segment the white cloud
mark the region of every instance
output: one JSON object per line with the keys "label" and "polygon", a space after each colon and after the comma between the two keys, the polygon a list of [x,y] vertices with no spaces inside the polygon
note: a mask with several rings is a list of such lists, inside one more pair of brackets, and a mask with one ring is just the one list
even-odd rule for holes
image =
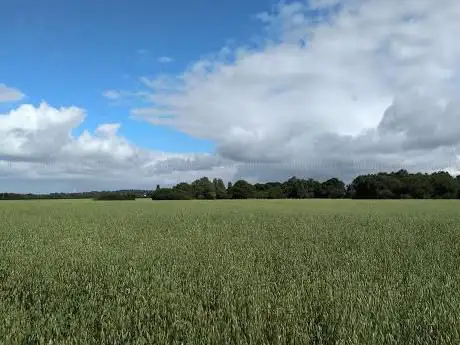
{"label": "white cloud", "polygon": [[[396,165],[406,165],[415,169],[447,168],[458,163],[460,116],[460,45],[456,44],[460,31],[460,2],[453,0],[347,0],[343,1],[317,0],[312,3],[297,2],[279,5],[274,13],[264,13],[257,16],[268,27],[265,46],[252,49],[245,47],[233,49],[226,47],[214,57],[197,61],[181,75],[142,82],[150,88],[152,105],[143,109],[133,109],[131,114],[156,124],[165,124],[197,137],[215,140],[221,157],[245,163],[259,161],[275,163],[286,162],[299,168],[272,167],[271,171],[294,171],[314,174],[348,176],[360,171],[390,168]],[[261,176],[269,170],[246,167],[240,171]]]}
{"label": "white cloud", "polygon": [[0,83],[0,103],[5,102],[13,102],[21,100],[25,97],[25,95],[17,89],[9,87],[7,85]]}
{"label": "white cloud", "polygon": [[107,90],[103,92],[103,96],[108,99],[111,100],[117,100],[121,98],[122,97],[122,93],[120,91],[112,90]]}
{"label": "white cloud", "polygon": [[166,56],[162,56],[158,58],[158,62],[163,63],[170,63],[174,61],[173,58]]}
{"label": "white cloud", "polygon": [[140,98],[144,98],[149,99],[150,95],[148,92],[144,91],[137,91],[133,92],[124,90],[107,90],[102,93],[102,96],[112,102],[112,104],[116,104],[118,105],[122,104],[122,102]]}
{"label": "white cloud", "polygon": [[[212,177],[223,175],[230,178],[234,171],[233,167],[211,155],[201,154],[183,154],[152,151],[140,148],[119,134],[120,123],[100,124],[92,134],[86,130],[78,136],[72,135],[72,131],[82,124],[86,116],[84,109],[72,107],[58,109],[42,102],[38,107],[26,104],[22,105],[6,114],[0,115],[0,185],[2,190],[29,192],[49,192],[53,187],[69,191],[74,190],[136,188],[153,188],[158,183],[163,184],[176,183],[182,180],[190,181],[205,175]],[[32,187],[30,181],[36,181]]]}

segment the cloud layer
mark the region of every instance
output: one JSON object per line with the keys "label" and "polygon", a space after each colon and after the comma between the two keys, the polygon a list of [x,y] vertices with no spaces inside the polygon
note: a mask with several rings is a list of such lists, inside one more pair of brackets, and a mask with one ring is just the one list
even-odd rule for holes
{"label": "cloud layer", "polygon": [[[141,149],[119,134],[119,124],[102,124],[92,133],[85,131],[77,137],[71,133],[85,121],[85,110],[75,107],[57,109],[45,103],[38,106],[24,105],[0,117],[0,177],[5,185],[29,187],[30,181],[43,181],[43,189],[67,189],[144,188],[207,176],[220,176],[225,179],[278,180],[294,175],[318,178],[338,177],[348,180],[358,173],[402,168],[425,171],[444,169],[456,174],[460,144],[460,45],[456,44],[460,33],[460,3],[456,0],[311,0],[307,2],[291,2],[280,4],[271,12],[256,14],[267,34],[256,46],[224,47],[216,53],[194,63],[184,72],[175,76],[164,75],[154,80],[139,78],[144,91],[105,91],[104,96],[112,101],[140,97],[151,102],[146,108],[132,109],[131,115],[152,124],[167,125],[196,137],[213,140],[217,145],[217,152],[208,155],[172,154]],[[0,102],[19,100],[24,96],[18,91],[0,83]]]}
{"label": "cloud layer", "polygon": [[[213,139],[218,145],[217,155],[250,165],[241,166],[240,173],[263,179],[268,174],[272,177],[284,177],[292,173],[323,176],[332,175],[347,177],[362,171],[391,169],[400,166],[422,170],[456,168],[460,137],[459,96],[460,47],[456,42],[460,32],[460,3],[455,0],[370,0],[326,1],[316,0],[309,3],[297,2],[278,6],[275,11],[256,16],[266,25],[267,39],[260,47],[226,47],[214,57],[198,61],[182,74],[168,79],[150,81],[152,107],[132,110],[132,114],[155,124],[166,124],[200,138]],[[264,168],[249,168],[253,162],[264,163]]]}
{"label": "cloud layer", "polygon": [[72,131],[81,125],[86,116],[84,110],[76,107],[54,108],[46,103],[42,103],[37,107],[25,104],[6,114],[0,115],[0,184],[3,190],[27,192],[36,192],[113,189],[128,188],[154,188],[156,183],[165,184],[177,183],[183,179],[190,180],[205,175],[218,176],[227,174],[227,178],[231,177],[231,171],[219,168],[223,163],[212,155],[177,154],[151,151],[139,148],[118,133],[121,124],[115,123],[100,124],[92,134],[86,130],[78,136],[72,135]]}

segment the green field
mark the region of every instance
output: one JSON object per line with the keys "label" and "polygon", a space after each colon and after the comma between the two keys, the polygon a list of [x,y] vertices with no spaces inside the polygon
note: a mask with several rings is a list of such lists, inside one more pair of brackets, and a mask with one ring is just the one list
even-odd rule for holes
{"label": "green field", "polygon": [[460,344],[460,201],[391,201],[311,200],[154,202],[149,200],[106,202],[59,200],[0,202],[0,344]]}

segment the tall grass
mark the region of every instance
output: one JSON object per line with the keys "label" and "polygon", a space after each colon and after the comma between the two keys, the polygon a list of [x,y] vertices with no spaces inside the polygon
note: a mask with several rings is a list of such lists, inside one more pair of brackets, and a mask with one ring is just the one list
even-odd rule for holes
{"label": "tall grass", "polygon": [[460,344],[460,204],[455,201],[324,201],[274,200],[270,201],[101,202],[83,201],[41,201],[0,203],[0,344]]}

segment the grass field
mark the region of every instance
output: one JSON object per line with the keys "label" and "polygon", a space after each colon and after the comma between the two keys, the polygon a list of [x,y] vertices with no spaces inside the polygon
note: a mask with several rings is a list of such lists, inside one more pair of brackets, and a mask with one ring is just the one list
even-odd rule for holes
{"label": "grass field", "polygon": [[353,201],[349,200],[219,201],[153,202],[149,200],[104,202],[56,201],[0,202],[0,344],[460,344],[460,201]]}

